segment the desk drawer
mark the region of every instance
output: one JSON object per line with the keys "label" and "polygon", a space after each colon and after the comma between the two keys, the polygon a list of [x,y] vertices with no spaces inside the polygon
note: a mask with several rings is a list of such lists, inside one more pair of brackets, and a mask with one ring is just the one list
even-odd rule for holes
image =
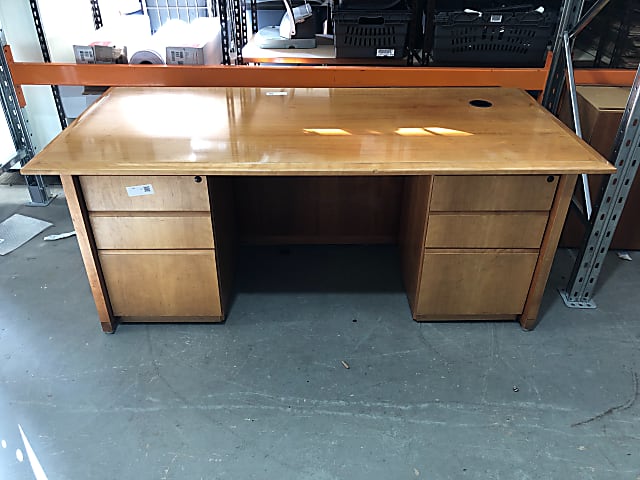
{"label": "desk drawer", "polygon": [[521,313],[527,296],[538,256],[538,252],[509,252],[499,251],[469,252],[454,251],[436,252],[426,250],[417,304],[416,316],[435,318],[439,315],[444,316],[484,316],[516,315]]}
{"label": "desk drawer", "polygon": [[214,250],[129,251],[99,251],[100,261],[113,311],[115,316],[158,317],[200,317],[207,316],[222,317]]}
{"label": "desk drawer", "polygon": [[430,207],[430,211],[549,211],[552,204],[559,176],[538,175],[492,176],[435,176],[433,182],[433,190]]}
{"label": "desk drawer", "polygon": [[433,213],[429,216],[425,247],[445,248],[539,248],[541,244],[548,218],[548,212],[503,212],[499,213]]}
{"label": "desk drawer", "polygon": [[210,205],[206,177],[182,176],[81,176],[80,180],[84,198],[89,212],[102,211],[210,211]]}
{"label": "desk drawer", "polygon": [[95,215],[91,214],[91,223],[96,243],[98,249],[214,249],[214,240],[210,213],[205,213],[188,214],[179,212],[178,216],[163,215],[143,216],[135,213],[125,216]]}

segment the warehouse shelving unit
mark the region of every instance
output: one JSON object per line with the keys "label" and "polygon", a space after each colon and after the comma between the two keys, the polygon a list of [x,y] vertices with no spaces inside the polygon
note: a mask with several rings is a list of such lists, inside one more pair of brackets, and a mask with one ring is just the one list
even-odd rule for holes
{"label": "warehouse shelving unit", "polygon": [[[9,64],[11,57],[4,54],[6,43],[4,32],[0,28],[0,44],[3,48],[3,52],[0,56],[0,100],[14,144],[17,154],[5,164],[0,166],[0,172],[7,171],[16,164],[25,165],[35,154],[35,148],[33,141],[28,119],[23,109],[25,104],[23,95],[19,96],[17,91],[14,87]],[[49,204],[53,199],[42,177],[38,175],[26,175],[25,180],[30,196],[32,205],[44,206]]]}
{"label": "warehouse shelving unit", "polygon": [[561,290],[561,295],[567,306],[574,308],[596,308],[593,298],[594,288],[601,272],[605,256],[608,250],[631,188],[632,183],[636,175],[640,161],[640,67],[637,72],[616,138],[613,150],[609,160],[618,170],[611,175],[594,208],[583,243],[566,287]]}
{"label": "warehouse shelving unit", "polygon": [[[566,305],[572,308],[595,308],[593,293],[607,253],[637,172],[640,159],[640,66],[632,85],[629,98],[614,143],[614,147],[609,160],[618,170],[610,178],[598,196],[596,205],[592,207],[591,196],[587,176],[583,175],[582,190],[584,194],[584,208],[579,201],[573,201],[588,227],[567,285],[560,293]],[[582,138],[576,91],[576,84],[571,54],[575,37],[609,4],[611,0],[599,0],[593,4],[587,13],[574,26],[559,30],[558,37],[562,42],[556,50],[556,57],[552,65],[548,83],[543,100],[543,105],[553,113],[557,113],[563,84],[566,78],[568,96],[570,100],[576,134]]]}
{"label": "warehouse shelving unit", "polygon": [[[26,132],[28,127],[25,117],[20,108],[24,106],[24,98],[21,93],[21,85],[146,86],[233,86],[256,87],[305,87],[502,86],[542,92],[542,103],[552,111],[556,111],[565,80],[564,59],[561,53],[564,42],[563,33],[574,29],[593,14],[593,9],[584,17],[580,17],[584,0],[566,0],[561,11],[560,24],[554,47],[544,67],[537,68],[403,67],[309,66],[286,68],[242,65],[241,49],[237,48],[236,65],[205,66],[125,65],[96,65],[61,63],[14,62],[8,45],[3,43],[2,56],[4,80],[15,88],[3,88],[3,104],[17,106],[12,110],[21,113],[9,119],[13,126],[11,131]],[[601,263],[601,256],[608,248],[611,234],[624,202],[625,186],[630,184],[637,168],[636,156],[640,139],[636,138],[638,121],[637,103],[638,81],[634,71],[610,69],[579,69],[574,72],[574,84],[634,85],[632,97],[618,136],[619,147],[612,158],[620,171],[610,180],[612,204],[596,205],[590,231],[572,279],[579,283],[585,282],[590,288],[578,290],[570,287],[566,290],[576,294],[569,297],[568,306],[583,306],[589,303]],[[241,45],[247,37],[246,22],[242,21],[247,13],[244,2],[237,0],[219,0],[217,9],[223,28],[223,46],[226,53],[225,63],[232,63],[230,44]],[[44,204],[48,198],[44,182],[37,177],[27,179],[34,202]],[[26,163],[34,154],[34,146],[16,141],[22,156],[21,163]],[[256,1],[251,1],[252,28],[257,28]],[[225,39],[225,32],[230,23],[231,36]],[[619,168],[631,163],[635,168]],[[625,164],[625,158],[633,159]]]}

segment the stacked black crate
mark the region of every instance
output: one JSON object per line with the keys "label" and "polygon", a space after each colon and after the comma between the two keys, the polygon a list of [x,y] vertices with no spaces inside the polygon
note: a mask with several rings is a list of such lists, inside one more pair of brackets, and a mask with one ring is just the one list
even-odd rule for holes
{"label": "stacked black crate", "polygon": [[411,13],[406,0],[376,0],[372,1],[354,0],[343,0],[334,4],[333,16],[334,38],[336,57],[341,58],[371,58],[384,59],[405,57],[406,51]]}
{"label": "stacked black crate", "polygon": [[489,0],[479,0],[471,1],[456,0],[452,1],[435,1],[435,10],[432,57],[434,65],[508,67],[534,67],[544,65],[548,48],[554,36],[557,24],[560,5],[558,0],[545,0],[533,3],[525,2],[501,2]]}

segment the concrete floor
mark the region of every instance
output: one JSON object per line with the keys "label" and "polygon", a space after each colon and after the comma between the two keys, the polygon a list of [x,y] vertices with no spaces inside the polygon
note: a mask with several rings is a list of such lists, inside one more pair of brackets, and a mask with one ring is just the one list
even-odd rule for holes
{"label": "concrete floor", "polygon": [[[534,332],[524,332],[513,322],[413,323],[400,281],[395,249],[388,247],[344,248],[245,249],[238,276],[238,294],[225,325],[122,325],[114,336],[101,333],[75,238],[43,243],[42,234],[0,261],[0,479],[350,479],[640,479],[640,403],[638,399],[640,364],[640,255],[626,263],[610,253],[596,297],[598,310],[567,310],[554,290],[571,266],[571,251],[559,251],[544,302],[541,323]],[[0,221],[17,212],[55,222],[46,235],[73,229],[62,196],[46,208],[23,207],[27,195],[22,187],[0,186]],[[38,461],[28,459],[25,440],[30,444]],[[21,463],[16,456],[17,448],[25,457]],[[37,461],[45,476],[38,476]]]}

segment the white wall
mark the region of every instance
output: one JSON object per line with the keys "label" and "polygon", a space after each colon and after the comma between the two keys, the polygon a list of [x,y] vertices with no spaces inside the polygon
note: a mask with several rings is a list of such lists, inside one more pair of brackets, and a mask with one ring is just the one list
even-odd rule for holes
{"label": "white wall", "polygon": [[[94,30],[90,1],[86,0],[38,0],[42,23],[47,40],[52,62],[74,62],[74,58],[72,45],[81,41]],[[16,61],[42,62],[42,57],[28,0],[0,0],[0,25],[3,29]],[[61,129],[50,86],[23,86],[27,104],[26,111],[34,137],[33,139],[38,151],[59,133]],[[100,6],[103,19],[105,24],[119,12],[119,1],[103,0]]]}
{"label": "white wall", "polygon": [[[94,31],[90,0],[38,0],[39,9],[52,61],[57,62],[75,62],[72,45],[80,42]],[[112,4],[114,0],[102,0],[102,4]],[[16,0],[22,3],[28,3],[27,0]]]}
{"label": "white wall", "polygon": [[[3,28],[7,41],[12,49],[15,61],[42,61],[40,50],[28,2],[24,0],[18,0],[9,2],[4,1],[0,2],[0,24]],[[25,86],[23,89],[27,103],[26,112],[29,119],[33,135],[33,140],[38,151],[60,131],[60,127],[50,88],[46,86]]]}
{"label": "white wall", "polygon": [[[14,157],[16,153],[15,147],[13,141],[5,116],[0,114],[0,165],[7,163],[7,161]],[[0,22],[0,29],[2,26]]]}
{"label": "white wall", "polygon": [[4,116],[3,115],[1,120],[0,118],[0,165],[4,165],[16,155],[16,151],[14,146],[12,137]]}

